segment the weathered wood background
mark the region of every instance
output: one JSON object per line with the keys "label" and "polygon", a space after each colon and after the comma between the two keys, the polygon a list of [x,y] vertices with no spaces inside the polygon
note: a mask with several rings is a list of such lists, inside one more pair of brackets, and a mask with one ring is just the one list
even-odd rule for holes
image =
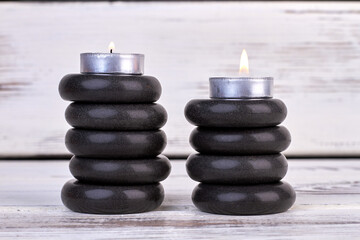
{"label": "weathered wood background", "polygon": [[68,170],[68,161],[0,161],[0,176],[7,181],[0,181],[0,239],[12,239],[16,238],[25,239],[128,239],[206,239],[293,239],[325,240],[340,239],[359,239],[360,229],[360,185],[359,181],[360,167],[359,159],[349,161],[342,159],[336,161],[325,159],[321,161],[295,160],[289,162],[289,172],[284,179],[294,186],[297,193],[297,199],[294,205],[288,212],[274,215],[252,216],[227,216],[217,215],[200,212],[191,202],[191,193],[196,184],[187,176],[185,168],[185,161],[172,161],[172,173],[163,183],[166,195],[163,204],[154,211],[139,214],[117,215],[104,215],[82,214],[72,212],[63,206],[60,199],[60,190],[62,186],[68,179],[72,178]]}
{"label": "weathered wood background", "polygon": [[145,73],[158,77],[163,86],[163,94],[160,102],[169,112],[169,121],[164,129],[168,136],[168,145],[165,154],[187,154],[192,151],[188,143],[188,137],[192,127],[183,116],[184,105],[192,98],[206,98],[208,94],[208,76],[236,75],[241,51],[246,47],[250,60],[250,71],[255,75],[275,76],[276,82],[276,97],[283,99],[289,107],[289,114],[285,124],[292,131],[293,143],[286,153],[290,155],[360,155],[360,3],[325,2],[161,2],[29,3],[1,2],[0,10],[0,156],[21,156],[45,154],[67,154],[63,141],[65,133],[68,128],[63,115],[68,103],[61,100],[56,89],[63,74],[79,72],[79,53],[91,51],[106,51],[109,41],[115,41],[118,52],[138,52],[146,54]]}

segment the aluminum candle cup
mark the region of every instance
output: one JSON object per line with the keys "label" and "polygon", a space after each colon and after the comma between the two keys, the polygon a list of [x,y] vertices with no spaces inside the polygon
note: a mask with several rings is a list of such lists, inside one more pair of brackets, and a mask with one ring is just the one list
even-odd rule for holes
{"label": "aluminum candle cup", "polygon": [[141,75],[144,73],[144,54],[132,54],[110,53],[82,53],[80,56],[80,69],[81,73],[90,74],[118,74]]}
{"label": "aluminum candle cup", "polygon": [[223,77],[213,77],[209,79],[210,83],[210,98],[215,99],[243,99],[266,98],[273,98],[273,78],[271,77],[258,78],[242,77],[235,77],[231,78]]}

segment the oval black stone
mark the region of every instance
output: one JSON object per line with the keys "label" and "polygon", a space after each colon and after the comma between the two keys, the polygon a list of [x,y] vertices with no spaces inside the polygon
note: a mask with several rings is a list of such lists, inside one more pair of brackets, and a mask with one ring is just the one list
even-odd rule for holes
{"label": "oval black stone", "polygon": [[245,156],[221,156],[211,155],[193,154],[189,156],[186,165],[187,173],[193,180],[205,183],[214,184],[228,184],[233,185],[254,184],[278,182],[285,176],[288,168],[287,160],[283,154]]}
{"label": "oval black stone", "polygon": [[284,103],[278,99],[267,99],[245,100],[232,100],[210,99],[196,99],[190,101],[185,108],[185,116],[190,123],[197,126],[206,127],[246,128],[255,127],[268,127],[275,126],[283,122],[287,114],[287,109]]}
{"label": "oval black stone", "polygon": [[82,158],[75,156],[71,159],[69,168],[73,176],[80,181],[83,182],[98,184],[112,184],[121,185],[144,184],[155,183],[166,179],[170,173],[171,167],[170,162],[167,157],[161,155],[155,158],[128,160],[114,159]]}
{"label": "oval black stone", "polygon": [[290,145],[291,139],[289,131],[284,126],[275,126],[277,127],[259,128],[250,128],[246,129],[232,128],[206,128],[198,127],[193,130],[190,136],[190,144],[195,150],[203,154],[228,155],[254,155],[275,154],[285,150]]}
{"label": "oval black stone", "polygon": [[76,180],[69,180],[63,187],[61,193],[61,198],[64,205],[71,210],[76,212],[96,214],[124,214],[145,212],[153,210],[160,206],[164,198],[164,190],[161,184],[157,183],[155,184],[123,186],[113,186],[95,185],[83,183]]}
{"label": "oval black stone", "polygon": [[148,131],[99,131],[93,130],[71,129],[67,133],[65,139],[65,143],[68,150],[75,155],[80,157],[99,158],[141,158],[154,157],[160,154],[166,146],[166,136],[164,132],[160,130]]}
{"label": "oval black stone", "polygon": [[287,182],[274,183],[257,185],[241,185],[237,186],[231,185],[216,185],[200,183],[194,190],[192,194],[192,200],[196,207],[205,212],[218,214],[231,215],[257,215],[278,213],[287,211],[294,203],[296,198],[296,194],[293,188]]}
{"label": "oval black stone", "polygon": [[65,100],[86,102],[109,103],[109,102],[116,103],[149,103],[157,101],[160,97],[161,93],[161,86],[159,82],[156,78],[151,76],[131,75],[103,74],[68,74],[61,79],[59,89],[60,96]]}
{"label": "oval black stone", "polygon": [[78,128],[105,130],[153,130],[158,129],[165,125],[167,118],[166,110],[160,104],[106,104],[84,103],[75,102],[69,105],[65,113],[65,117],[68,123],[72,126]]}

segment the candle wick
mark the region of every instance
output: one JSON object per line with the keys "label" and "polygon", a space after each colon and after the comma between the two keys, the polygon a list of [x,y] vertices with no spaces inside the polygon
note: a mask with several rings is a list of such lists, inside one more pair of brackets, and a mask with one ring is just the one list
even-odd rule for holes
{"label": "candle wick", "polygon": [[110,53],[113,53],[113,51],[114,50],[110,49]]}

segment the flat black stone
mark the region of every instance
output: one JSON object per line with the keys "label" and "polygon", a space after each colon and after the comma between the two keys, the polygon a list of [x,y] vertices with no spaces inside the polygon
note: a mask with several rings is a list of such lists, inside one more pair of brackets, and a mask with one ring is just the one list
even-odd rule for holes
{"label": "flat black stone", "polygon": [[185,116],[190,123],[197,126],[206,127],[244,128],[257,127],[268,127],[275,126],[283,122],[287,114],[287,109],[285,105],[281,100],[277,99],[235,100],[207,99],[197,99],[189,101],[185,108]]}
{"label": "flat black stone", "polygon": [[191,154],[186,163],[187,174],[194,180],[200,182],[214,184],[220,184],[241,185],[250,184],[271,183],[280,181],[286,174],[288,167],[287,161],[284,155],[280,154],[247,156],[219,156],[213,155]]}
{"label": "flat black stone", "polygon": [[165,179],[169,176],[171,168],[170,162],[167,157],[160,155],[157,157],[153,158],[130,160],[114,159],[82,158],[74,156],[70,162],[70,171],[75,178],[82,182],[98,184],[126,185],[141,184],[146,184],[159,182]]}
{"label": "flat black stone", "polygon": [[59,87],[60,96],[65,100],[86,102],[109,103],[109,102],[116,103],[149,103],[157,101],[160,97],[161,93],[161,86],[158,80],[152,76],[132,75],[102,74],[68,74],[62,78]]}
{"label": "flat black stone", "polygon": [[296,198],[296,194],[293,188],[287,182],[280,182],[278,183],[242,186],[226,185],[215,185],[200,183],[194,190],[192,194],[192,200],[196,207],[205,212],[218,214],[231,215],[258,215],[279,213],[287,211],[294,203]]}
{"label": "flat black stone", "polygon": [[195,150],[203,154],[216,155],[254,155],[275,154],[283,151],[290,145],[291,139],[289,131],[284,126],[275,126],[277,127],[259,128],[250,128],[246,129],[232,128],[206,128],[198,127],[193,130],[190,136],[190,144]]}
{"label": "flat black stone", "polygon": [[160,130],[146,131],[101,131],[93,130],[71,129],[67,133],[65,139],[65,143],[68,150],[75,155],[80,157],[99,158],[140,158],[154,157],[160,154],[166,146],[166,136],[164,132]]}
{"label": "flat black stone", "polygon": [[161,184],[157,183],[156,184],[124,186],[115,186],[95,185],[83,183],[76,180],[69,180],[63,187],[61,193],[61,198],[64,205],[71,210],[76,212],[96,214],[125,214],[147,212],[155,209],[160,206],[164,198],[164,190]]}
{"label": "flat black stone", "polygon": [[164,126],[167,120],[167,114],[165,109],[161,105],[152,103],[150,104],[106,104],[84,103],[75,102],[69,105],[65,113],[65,117],[68,123],[73,127],[80,128],[102,130],[155,130]]}

